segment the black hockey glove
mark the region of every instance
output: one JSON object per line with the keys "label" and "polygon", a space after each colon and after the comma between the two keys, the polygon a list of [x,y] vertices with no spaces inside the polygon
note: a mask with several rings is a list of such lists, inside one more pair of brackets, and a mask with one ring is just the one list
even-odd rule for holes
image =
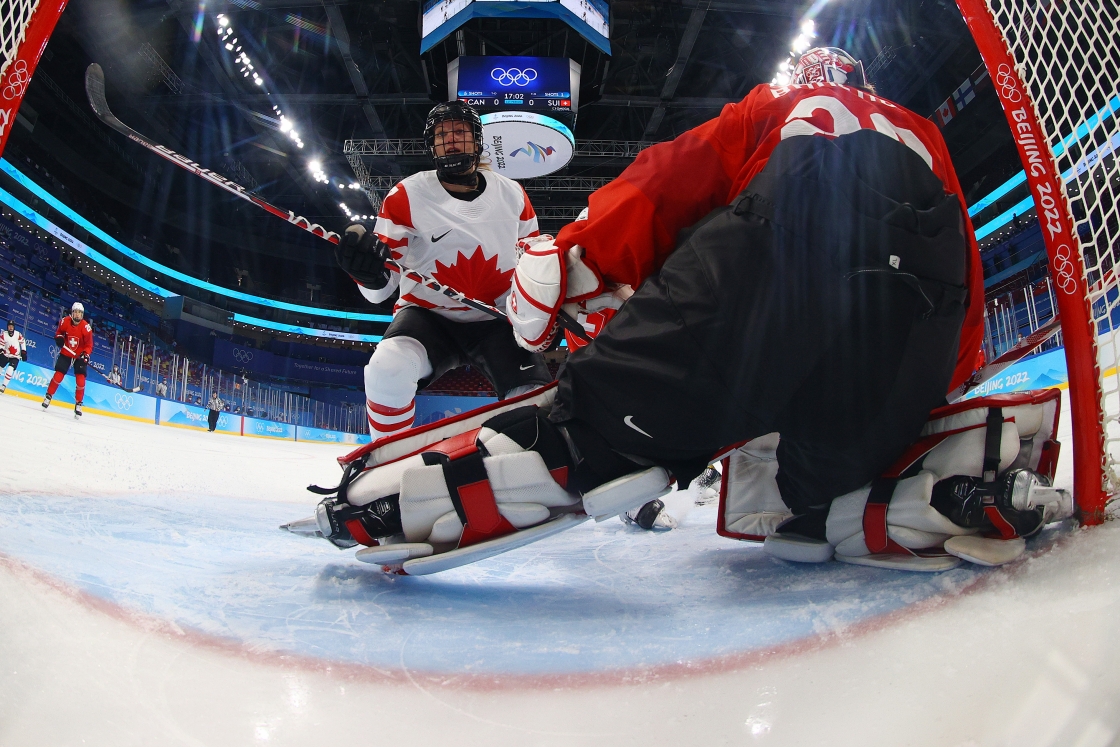
{"label": "black hockey glove", "polygon": [[88,364],[90,360],[90,356],[89,353],[82,352],[78,357],[83,363]]}
{"label": "black hockey glove", "polygon": [[65,345],[66,339],[64,335],[58,335],[54,338],[57,346],[61,348]]}
{"label": "black hockey glove", "polygon": [[338,265],[357,282],[366,288],[377,290],[385,287],[390,279],[390,273],[385,261],[391,259],[390,248],[378,239],[369,224],[361,223],[353,223],[347,227],[335,249],[335,255]]}
{"label": "black hockey glove", "polygon": [[21,351],[21,358],[23,362],[27,362],[27,352],[28,351],[25,350]]}

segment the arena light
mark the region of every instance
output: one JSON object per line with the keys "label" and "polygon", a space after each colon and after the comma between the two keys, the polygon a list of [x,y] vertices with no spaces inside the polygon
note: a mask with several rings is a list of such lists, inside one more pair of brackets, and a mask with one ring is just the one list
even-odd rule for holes
{"label": "arena light", "polygon": [[[772,85],[784,86],[789,84],[792,79],[792,72],[798,57],[813,46],[813,42],[816,37],[816,30],[815,23],[810,16],[801,21],[799,28],[800,34],[793,40],[786,60],[779,64],[777,72],[771,82]],[[812,12],[824,3],[818,2],[813,7]]]}

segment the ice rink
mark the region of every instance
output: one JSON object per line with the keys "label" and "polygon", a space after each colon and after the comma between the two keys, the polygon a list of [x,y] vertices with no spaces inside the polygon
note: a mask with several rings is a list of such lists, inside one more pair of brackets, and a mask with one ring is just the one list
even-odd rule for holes
{"label": "ice rink", "polygon": [[[387,576],[329,544],[280,532],[277,525],[310,515],[317,500],[304,486],[336,483],[338,446],[253,439],[147,425],[90,414],[77,424],[68,410],[10,396],[0,397],[0,746],[34,745],[465,744],[495,745],[983,745],[1109,747],[1120,733],[1120,658],[1116,644],[1120,606],[1120,531],[1114,521],[1090,530],[1055,526],[1030,542],[1028,559],[999,570],[966,565],[944,574],[911,574],[839,564],[797,566],[765,556],[758,546],[717,537],[714,505],[695,507],[687,490],[668,497],[683,526],[666,534],[643,533],[614,520],[590,524],[477,565],[420,578]],[[1068,418],[1060,480],[1069,481]]]}

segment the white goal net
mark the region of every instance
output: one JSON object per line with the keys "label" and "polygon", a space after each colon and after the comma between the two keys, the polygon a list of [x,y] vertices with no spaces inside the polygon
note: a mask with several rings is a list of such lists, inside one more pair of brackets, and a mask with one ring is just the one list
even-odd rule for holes
{"label": "white goal net", "polygon": [[1120,389],[1114,332],[1120,325],[1120,285],[1116,267],[1120,254],[1120,166],[1116,160],[1120,145],[1120,17],[1114,0],[958,0],[959,6],[980,49],[1019,148],[1047,245],[1051,281],[1056,288],[1069,374],[1074,434],[1075,493],[1084,518],[1093,524],[1103,518],[1105,505],[1120,488]]}

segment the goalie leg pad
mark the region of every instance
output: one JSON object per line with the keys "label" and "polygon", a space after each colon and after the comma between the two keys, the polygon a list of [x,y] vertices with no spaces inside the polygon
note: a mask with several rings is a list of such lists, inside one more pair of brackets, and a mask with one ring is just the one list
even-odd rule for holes
{"label": "goalie leg pad", "polygon": [[660,467],[652,467],[645,470],[628,474],[601,485],[583,496],[584,511],[598,521],[603,521],[619,514],[638,508],[644,504],[671,492],[669,472]]}
{"label": "goalie leg pad", "polygon": [[754,440],[731,452],[723,461],[723,476],[720,487],[720,500],[717,533],[730,538],[751,541],[761,541],[775,532],[780,524],[793,515],[783,501],[775,478],[779,467],[776,454],[779,438],[776,432]]}

